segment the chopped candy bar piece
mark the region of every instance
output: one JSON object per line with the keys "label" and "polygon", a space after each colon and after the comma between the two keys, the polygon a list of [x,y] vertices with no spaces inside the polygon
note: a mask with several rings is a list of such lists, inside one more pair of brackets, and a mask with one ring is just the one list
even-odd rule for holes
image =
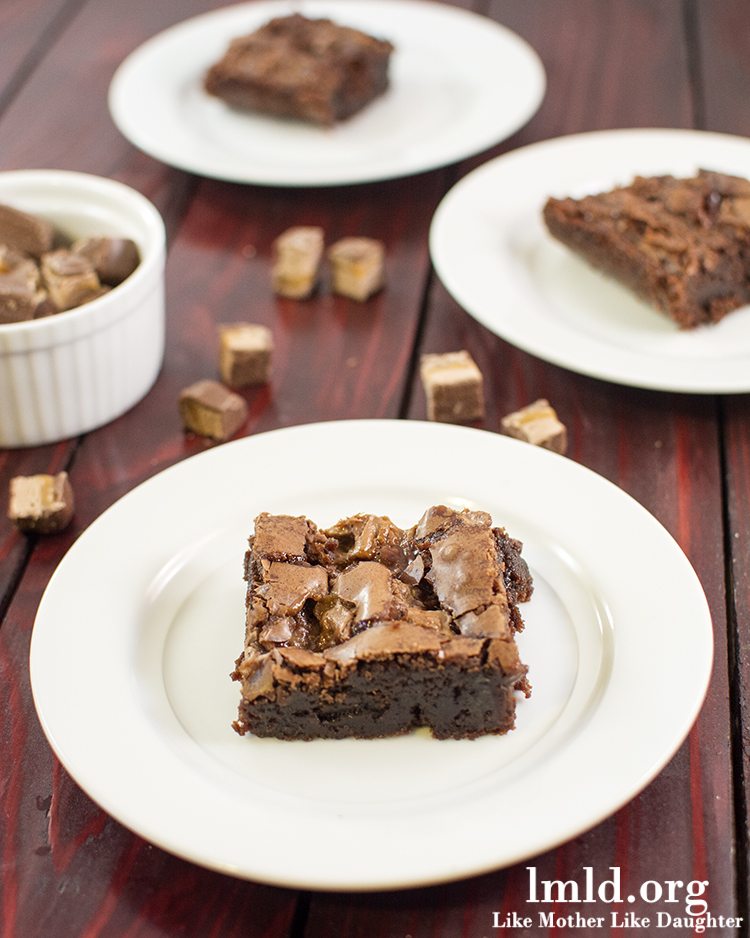
{"label": "chopped candy bar piece", "polygon": [[50,297],[59,310],[67,310],[78,306],[100,295],[101,284],[91,262],[86,258],[63,249],[45,254],[42,260],[42,275]]}
{"label": "chopped candy bar piece", "polygon": [[0,275],[0,324],[19,322],[35,319],[47,299],[46,293],[18,279],[12,274]]}
{"label": "chopped candy bar piece", "polygon": [[222,379],[229,387],[237,388],[268,383],[270,376],[273,341],[270,329],[262,325],[245,323],[219,325],[220,347],[220,371]]}
{"label": "chopped candy bar piece", "polygon": [[374,239],[361,237],[347,237],[336,242],[328,251],[332,274],[332,292],[360,301],[365,301],[384,286],[384,248],[382,242]]}
{"label": "chopped candy bar piece", "polygon": [[484,408],[483,378],[481,372],[471,356],[466,350],[442,354],[427,354],[422,356],[420,369],[421,377],[427,400],[427,411],[428,419],[437,421],[452,422],[470,421],[483,418]]}
{"label": "chopped candy bar piece", "polygon": [[35,290],[39,287],[40,281],[39,267],[34,260],[27,256],[10,248],[6,245],[0,243],[0,276],[12,278],[26,285]]}
{"label": "chopped candy bar piece", "polygon": [[317,284],[324,243],[322,227],[298,227],[289,228],[276,239],[273,246],[274,262],[272,273],[273,289],[279,295],[296,299],[304,299],[311,295]]}
{"label": "chopped candy bar piece", "polygon": [[8,517],[20,530],[30,533],[48,534],[57,533],[65,529],[71,521],[74,511],[74,497],[67,473],[61,472],[54,476],[43,474],[31,476],[18,476],[10,480],[10,499]]}
{"label": "chopped candy bar piece", "polygon": [[34,215],[29,214],[4,204],[0,204],[0,242],[15,250],[38,257],[44,253],[51,250],[54,238],[54,229],[51,223]]}
{"label": "chopped candy bar piece", "polygon": [[555,411],[546,399],[539,399],[531,404],[504,417],[501,422],[502,431],[507,435],[553,451],[562,454],[566,453],[567,445],[567,433],[565,425],[559,420]]}
{"label": "chopped candy bar piece", "polygon": [[222,441],[230,437],[239,429],[246,419],[248,410],[245,400],[240,396],[230,391],[218,382],[210,380],[202,380],[181,391],[179,402],[179,410],[185,428],[199,435]]}
{"label": "chopped candy bar piece", "polygon": [[77,240],[71,247],[72,252],[87,258],[93,266],[101,282],[113,286],[119,285],[136,269],[139,263],[139,254],[136,244],[130,239],[111,237],[94,237]]}

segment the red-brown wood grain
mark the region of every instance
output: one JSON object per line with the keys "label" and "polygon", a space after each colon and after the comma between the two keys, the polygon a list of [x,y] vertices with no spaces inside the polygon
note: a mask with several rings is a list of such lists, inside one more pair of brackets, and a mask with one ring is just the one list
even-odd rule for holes
{"label": "red-brown wood grain", "polygon": [[[501,415],[541,394],[551,398],[571,430],[570,456],[616,482],[646,505],[672,532],[697,569],[711,604],[717,641],[714,678],[706,706],[688,742],[645,792],[606,823],[533,861],[546,878],[579,878],[583,866],[621,866],[624,888],[635,892],[643,880],[709,878],[712,910],[731,915],[735,910],[735,819],[733,810],[728,669],[741,670],[750,652],[750,564],[741,548],[732,552],[738,637],[734,660],[727,655],[721,420],[725,408],[730,526],[741,546],[750,537],[748,413],[744,398],[717,400],[618,388],[554,368],[515,350],[474,323],[430,277],[426,238],[431,213],[453,179],[487,157],[413,179],[340,189],[285,191],[199,180],[142,156],[117,134],[106,112],[106,88],[117,63],[147,36],[196,12],[223,5],[223,0],[134,1],[125,8],[113,0],[69,1],[69,20],[0,64],[0,88],[13,86],[13,98],[0,120],[0,169],[51,165],[115,176],[146,193],[163,212],[171,236],[167,270],[168,344],[164,370],[149,396],[121,419],[77,442],[0,454],[0,492],[13,474],[70,466],[80,505],[73,527],[60,537],[28,542],[0,520],[0,621],[0,936],[85,935],[246,935],[252,938],[478,937],[491,935],[492,911],[524,911],[528,891],[525,865],[446,886],[371,895],[315,895],[298,903],[298,892],[236,881],[178,860],[131,834],[94,805],[53,758],[35,718],[28,679],[28,646],[36,606],[53,570],[74,537],[118,497],[162,468],[209,445],[181,432],[175,407],[180,388],[198,378],[215,375],[215,324],[244,318],[269,324],[276,340],[272,387],[246,392],[251,414],[240,435],[317,419],[425,414],[413,366],[420,352],[469,347],[486,375],[489,407],[485,426],[497,431]],[[540,51],[548,73],[548,97],[531,123],[493,153],[557,134],[617,126],[689,126],[702,107],[718,128],[747,133],[748,66],[731,67],[750,24],[750,11],[742,0],[725,0],[720,16],[714,4],[675,0],[467,0],[527,38]],[[382,294],[363,306],[322,293],[303,303],[274,299],[268,281],[269,244],[282,229],[294,223],[322,223],[330,239],[353,232],[383,238],[387,246],[389,284]],[[23,28],[27,37],[41,5],[29,3]],[[14,35],[21,35],[20,4],[11,0]],[[601,930],[561,930],[555,934],[600,935]],[[747,686],[741,683],[737,699],[747,708]],[[34,47],[40,62],[28,67]]]}
{"label": "red-brown wood grain", "polygon": [[[748,858],[750,811],[750,550],[750,400],[747,395],[729,397],[722,402],[723,436],[727,490],[726,546],[730,588],[730,682],[733,706],[733,736],[736,746],[735,773],[738,842],[737,846],[740,901],[746,916],[750,908],[750,865]],[[747,5],[739,0],[732,0],[719,6],[700,0],[694,9],[694,22],[702,67],[700,87],[702,117],[705,129],[750,136],[750,115],[746,106],[750,93],[750,62],[748,58]]]}
{"label": "red-brown wood grain", "polygon": [[0,57],[0,112],[5,107],[25,78],[34,68],[58,33],[63,27],[66,20],[81,0],[5,0],[0,6],[0,33],[3,51]]}

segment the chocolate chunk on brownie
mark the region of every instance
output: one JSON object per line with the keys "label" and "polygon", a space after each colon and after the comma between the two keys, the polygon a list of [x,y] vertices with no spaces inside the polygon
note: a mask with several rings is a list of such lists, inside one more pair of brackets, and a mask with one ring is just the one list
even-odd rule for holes
{"label": "chocolate chunk on brownie", "polygon": [[489,514],[437,506],[429,509],[415,526],[404,531],[384,517],[360,513],[321,531],[305,517],[262,514],[257,518],[244,565],[247,585],[245,647],[232,676],[242,685],[237,732],[288,739],[382,737],[428,726],[437,738],[462,738],[509,731],[515,724],[516,691],[530,694],[525,665],[520,660],[514,634],[523,626],[517,603],[530,599],[533,585],[519,545],[501,528],[493,528]]}
{"label": "chocolate chunk on brownie", "polygon": [[352,28],[341,26],[328,19],[309,19],[297,13],[273,19],[251,34],[235,39],[230,45],[224,57],[209,69],[204,82],[206,90],[234,107],[294,118],[322,125],[331,125],[354,114],[386,90],[388,83],[388,67],[393,45]]}
{"label": "chocolate chunk on brownie", "polygon": [[717,322],[730,312],[750,302],[750,184],[747,180],[701,169],[695,177],[678,179],[671,176],[637,177],[631,185],[579,199],[548,199],[543,216],[551,234],[595,267],[614,278],[673,319],[683,329]]}

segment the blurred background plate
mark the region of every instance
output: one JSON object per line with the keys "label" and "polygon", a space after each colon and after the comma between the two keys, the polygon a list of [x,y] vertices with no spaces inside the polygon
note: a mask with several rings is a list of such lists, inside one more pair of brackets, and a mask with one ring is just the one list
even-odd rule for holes
{"label": "blurred background plate", "polygon": [[[410,175],[445,165],[481,151],[510,136],[530,119],[542,101],[546,79],[540,59],[526,42],[506,28],[482,16],[447,5],[416,0],[305,0],[293,4],[280,0],[227,7],[186,21],[147,41],[124,61],[113,78],[109,95],[110,113],[121,132],[137,147],[165,163],[201,175],[236,182],[289,186],[326,186],[373,181]],[[202,90],[205,71],[222,56],[230,40],[253,31],[273,17],[298,12],[312,18],[326,17],[391,41],[396,46],[391,62],[391,85],[387,92],[349,120],[328,128],[232,109]]]}

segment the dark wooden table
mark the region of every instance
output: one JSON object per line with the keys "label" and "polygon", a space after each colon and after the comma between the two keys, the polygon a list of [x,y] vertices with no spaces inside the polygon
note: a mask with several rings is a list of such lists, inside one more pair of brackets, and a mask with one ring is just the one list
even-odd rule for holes
{"label": "dark wooden table", "polygon": [[[570,428],[570,457],[602,474],[636,497],[670,530],[690,558],[707,593],[714,621],[717,654],[709,694],[697,724],[675,758],[640,796],[600,826],[533,861],[542,879],[581,878],[587,865],[601,877],[617,865],[628,893],[647,880],[707,880],[712,913],[747,917],[750,786],[750,398],[676,395],[623,388],[572,374],[530,357],[491,335],[454,304],[432,273],[427,250],[427,227],[438,201],[456,179],[489,156],[555,135],[602,128],[650,126],[700,128],[750,135],[750,5],[744,0],[481,0],[464,3],[519,32],[539,51],[548,73],[548,94],[536,118],[505,144],[471,162],[405,180],[340,189],[289,191],[206,181],[164,166],[137,151],[117,133],[108,116],[105,92],[121,59],[150,35],[188,16],[223,3],[211,0],[0,0],[0,168],[62,167],[115,177],[146,193],[161,210],[168,226],[168,351],[155,389],[134,409],[104,429],[52,446],[0,452],[0,492],[14,475],[68,470],[79,495],[78,515],[68,533],[44,540],[26,539],[0,518],[0,932],[1,936],[192,935],[310,938],[401,936],[447,938],[548,933],[546,928],[493,930],[493,912],[527,914],[528,882],[524,865],[450,885],[395,893],[312,894],[238,881],[178,860],[131,834],[92,803],[54,759],[42,735],[32,704],[27,661],[32,624],[41,593],[68,546],[108,505],[139,482],[207,445],[182,433],[175,410],[178,391],[197,377],[214,373],[214,323],[244,317],[273,326],[278,346],[273,390],[250,391],[248,433],[320,419],[369,417],[422,418],[425,404],[414,371],[419,352],[469,348],[485,373],[489,409],[484,427],[497,431],[501,415],[541,395],[552,399]],[[386,241],[390,274],[389,288],[363,312],[322,294],[302,314],[272,297],[268,285],[269,245],[276,233],[296,223],[322,224],[330,237],[363,232]],[[628,910],[641,917],[655,908],[639,899]],[[558,934],[601,934],[603,929],[559,928]],[[646,936],[656,930],[607,929],[605,933]],[[586,915],[608,915],[610,906],[586,906]],[[724,925],[709,935],[748,934]],[[555,913],[572,914],[577,907],[559,904]]]}

